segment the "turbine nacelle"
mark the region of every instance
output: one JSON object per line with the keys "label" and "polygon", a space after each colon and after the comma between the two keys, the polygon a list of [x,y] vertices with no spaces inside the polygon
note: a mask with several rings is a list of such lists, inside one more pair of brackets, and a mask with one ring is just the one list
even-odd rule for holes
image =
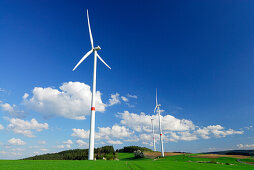
{"label": "turbine nacelle", "polygon": [[101,50],[100,46],[98,46],[92,49],[95,51]]}

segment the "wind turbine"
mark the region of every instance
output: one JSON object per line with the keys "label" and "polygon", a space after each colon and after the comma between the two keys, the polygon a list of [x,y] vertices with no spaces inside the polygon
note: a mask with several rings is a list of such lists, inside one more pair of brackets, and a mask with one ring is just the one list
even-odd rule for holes
{"label": "wind turbine", "polygon": [[153,137],[153,143],[154,151],[156,151],[155,140],[154,129],[153,120],[155,119],[151,118],[152,129]]}
{"label": "wind turbine", "polygon": [[162,157],[164,157],[164,153],[163,142],[162,133],[161,122],[160,107],[162,105],[158,104],[157,99],[157,87],[156,89],[156,105],[154,111],[154,113],[157,112],[159,117],[159,125],[160,135],[161,149],[161,153]]}
{"label": "wind turbine", "polygon": [[88,10],[87,11],[87,16],[89,32],[91,45],[91,50],[87,52],[74,68],[73,71],[93,52],[94,52],[94,62],[93,79],[93,87],[92,92],[91,109],[91,113],[90,128],[89,145],[89,151],[88,160],[94,160],[94,143],[95,119],[95,103],[96,85],[96,77],[97,61],[97,57],[110,69],[111,69],[102,58],[98,55],[97,51],[102,49],[99,47],[101,46],[94,47],[92,34],[90,26]]}

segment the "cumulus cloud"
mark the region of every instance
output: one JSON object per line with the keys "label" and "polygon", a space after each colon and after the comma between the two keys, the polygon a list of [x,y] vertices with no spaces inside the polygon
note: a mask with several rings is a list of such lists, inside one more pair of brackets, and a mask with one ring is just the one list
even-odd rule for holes
{"label": "cumulus cloud", "polygon": [[245,132],[241,131],[236,131],[232,129],[224,130],[224,126],[223,128],[221,125],[212,125],[205,127],[200,129],[200,127],[196,132],[196,134],[200,135],[201,137],[205,139],[209,139],[211,137],[208,135],[212,134],[216,137],[218,138],[228,136],[226,135],[242,134]]}
{"label": "cumulus cloud", "polygon": [[75,142],[77,143],[79,147],[88,147],[88,144],[82,140],[80,140],[80,139]]}
{"label": "cumulus cloud", "polygon": [[38,132],[43,130],[48,129],[48,124],[46,123],[40,123],[35,119],[34,118],[30,120],[32,121],[27,121],[20,119],[16,118],[12,118],[7,120],[11,121],[7,128],[15,133],[20,134],[22,134],[28,137],[35,137],[35,136],[32,131],[33,130],[38,131]]}
{"label": "cumulus cloud", "polygon": [[254,148],[254,144],[237,144],[237,147],[241,149]]}
{"label": "cumulus cloud", "polygon": [[131,135],[131,136],[123,141],[128,142],[137,142],[141,139],[139,137],[135,135]]}
{"label": "cumulus cloud", "polygon": [[119,138],[121,139],[125,137],[128,137],[134,133],[124,126],[114,125],[113,125],[112,128],[108,127],[98,127],[99,131],[98,135],[103,138],[111,138],[111,137],[115,138]]}
{"label": "cumulus cloud", "polygon": [[[57,89],[49,87],[45,88],[39,87],[35,87],[32,92],[32,95],[29,99],[29,96],[26,92],[23,98],[24,105],[31,109],[41,113],[46,117],[57,116],[65,117],[65,118],[81,120],[85,119],[85,115],[90,114],[91,104],[91,98],[92,92],[91,94],[90,86],[83,83],[77,82],[66,82]],[[95,99],[96,101],[96,111],[103,112],[105,111],[106,104],[103,103],[101,97],[101,93],[97,90]]]}
{"label": "cumulus cloud", "polygon": [[62,145],[57,145],[56,147],[59,149],[62,149],[66,146]]}
{"label": "cumulus cloud", "polygon": [[64,141],[62,142],[67,145],[64,146],[67,148],[71,148],[72,143],[73,144],[72,140],[68,139],[70,140]]}
{"label": "cumulus cloud", "polygon": [[123,144],[121,141],[117,140],[116,141],[112,140],[111,140],[106,141],[110,144]]}
{"label": "cumulus cloud", "polygon": [[3,111],[7,112],[10,116],[21,117],[25,116],[24,115],[24,111],[18,110],[16,105],[15,104],[11,105],[8,103],[2,103],[2,101],[0,101],[0,107]]}
{"label": "cumulus cloud", "polygon": [[3,130],[4,128],[4,126],[0,124],[0,130]]}
{"label": "cumulus cloud", "polygon": [[73,144],[72,140],[69,139],[69,140],[61,142],[64,144],[59,145],[55,146],[59,149],[67,148],[70,149],[72,144]]}
{"label": "cumulus cloud", "polygon": [[127,94],[127,97],[132,98],[138,99],[136,98],[139,98],[135,95]]}
{"label": "cumulus cloud", "polygon": [[119,98],[120,94],[118,93],[114,94],[111,94],[111,99],[110,97],[108,106],[112,106],[116,104],[120,103],[120,99]]}
{"label": "cumulus cloud", "polygon": [[121,96],[121,98],[124,102],[128,102],[128,98],[124,96]]}
{"label": "cumulus cloud", "polygon": [[[115,139],[124,139],[128,138],[135,133],[131,131],[127,128],[124,126],[114,125],[111,127],[98,127],[98,131],[96,132],[95,133],[95,139],[100,140],[106,140],[109,144],[113,144],[115,141],[115,144],[120,144],[120,142],[116,140],[112,140]],[[80,129],[76,129],[74,128],[71,136],[84,139],[88,139],[89,137],[89,130]]]}
{"label": "cumulus cloud", "polygon": [[24,145],[27,143],[21,140],[22,139],[15,138],[11,138],[12,139],[8,140],[8,143],[12,145]]}
{"label": "cumulus cloud", "polygon": [[73,144],[72,140],[68,139],[70,140],[64,141],[62,142],[65,144]]}
{"label": "cumulus cloud", "polygon": [[35,155],[39,155],[39,152],[36,151],[32,153]]}
{"label": "cumulus cloud", "polygon": [[190,131],[185,131],[183,132],[179,132],[177,133],[181,135],[180,136],[179,140],[189,141],[196,140],[199,138],[194,134],[189,132]]}
{"label": "cumulus cloud", "polygon": [[10,104],[6,103],[1,103],[0,106],[2,109],[3,110],[9,112],[13,112],[14,110],[12,106]]}
{"label": "cumulus cloud", "polygon": [[88,139],[89,137],[89,131],[85,131],[84,129],[77,129],[76,128],[72,129],[73,132],[71,136],[75,137],[80,138]]}
{"label": "cumulus cloud", "polygon": [[[155,119],[154,120],[154,123],[155,129],[158,129],[159,124],[158,121],[158,116],[156,115],[152,115],[152,116],[144,114],[143,112],[139,115],[135,113],[130,113],[127,111],[122,112],[124,113],[118,113],[117,117],[118,116],[121,120],[120,123],[129,127],[138,132],[144,131],[147,132],[151,132],[151,118]],[[195,128],[195,126],[192,122],[192,121],[184,119],[178,119],[173,116],[169,115],[165,115],[167,116],[162,116],[162,122],[163,130],[178,131],[183,131],[190,130]]]}
{"label": "cumulus cloud", "polygon": [[[175,142],[181,140],[186,141],[190,141],[200,139],[198,138],[208,139],[213,136],[217,138],[224,137],[230,135],[241,134],[245,133],[242,131],[238,131],[231,129],[226,129],[220,125],[210,125],[206,127],[201,128],[195,125],[191,120],[181,119],[176,118],[170,115],[164,115],[166,116],[161,116],[162,120],[163,138],[165,142],[173,141]],[[156,115],[147,115],[144,113],[139,114],[133,113],[128,112],[127,110],[122,113],[118,113],[116,116],[121,119],[120,123],[133,130],[140,134],[140,140],[141,140],[150,145],[148,141],[152,141],[151,130],[151,118],[155,119],[154,123],[155,129],[159,129],[158,116]],[[158,140],[160,136],[156,136],[156,140]]]}

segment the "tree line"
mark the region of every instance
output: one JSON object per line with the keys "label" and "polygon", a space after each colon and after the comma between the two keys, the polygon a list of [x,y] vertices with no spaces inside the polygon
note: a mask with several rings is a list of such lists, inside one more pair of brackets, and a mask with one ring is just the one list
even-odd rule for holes
{"label": "tree line", "polygon": [[[56,153],[50,153],[41,155],[37,155],[32,157],[24,158],[24,160],[87,160],[88,158],[88,149],[71,149],[73,150],[68,150]],[[96,148],[94,150],[96,160],[97,159],[103,159],[103,157],[107,159],[108,160],[116,158],[115,150],[114,150],[113,146],[102,146],[104,147]]]}
{"label": "tree line", "polygon": [[148,148],[144,147],[134,146],[127,146],[121,149],[117,149],[116,152],[130,153],[134,153],[132,152],[139,150],[142,152],[147,151],[152,152],[152,150]]}
{"label": "tree line", "polygon": [[[54,153],[49,153],[41,155],[32,156],[32,157],[25,158],[22,160],[87,160],[88,158],[88,149],[71,149],[73,150],[60,151],[62,152]],[[101,159],[112,160],[117,158],[117,156],[116,152],[119,152],[132,153],[135,151],[140,150],[141,152],[148,151],[152,151],[152,150],[145,147],[133,146],[127,146],[121,149],[118,149],[115,151],[113,146],[102,146],[104,147],[95,148],[94,150],[95,158],[97,159]]]}

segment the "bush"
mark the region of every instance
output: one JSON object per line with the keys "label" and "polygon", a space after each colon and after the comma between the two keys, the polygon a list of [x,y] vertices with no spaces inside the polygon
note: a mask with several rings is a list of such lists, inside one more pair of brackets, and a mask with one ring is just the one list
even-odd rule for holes
{"label": "bush", "polygon": [[116,155],[110,154],[106,154],[104,157],[108,160],[114,160],[115,156]]}
{"label": "bush", "polygon": [[135,151],[134,152],[135,158],[144,158],[144,156],[143,152],[142,152],[139,150]]}

